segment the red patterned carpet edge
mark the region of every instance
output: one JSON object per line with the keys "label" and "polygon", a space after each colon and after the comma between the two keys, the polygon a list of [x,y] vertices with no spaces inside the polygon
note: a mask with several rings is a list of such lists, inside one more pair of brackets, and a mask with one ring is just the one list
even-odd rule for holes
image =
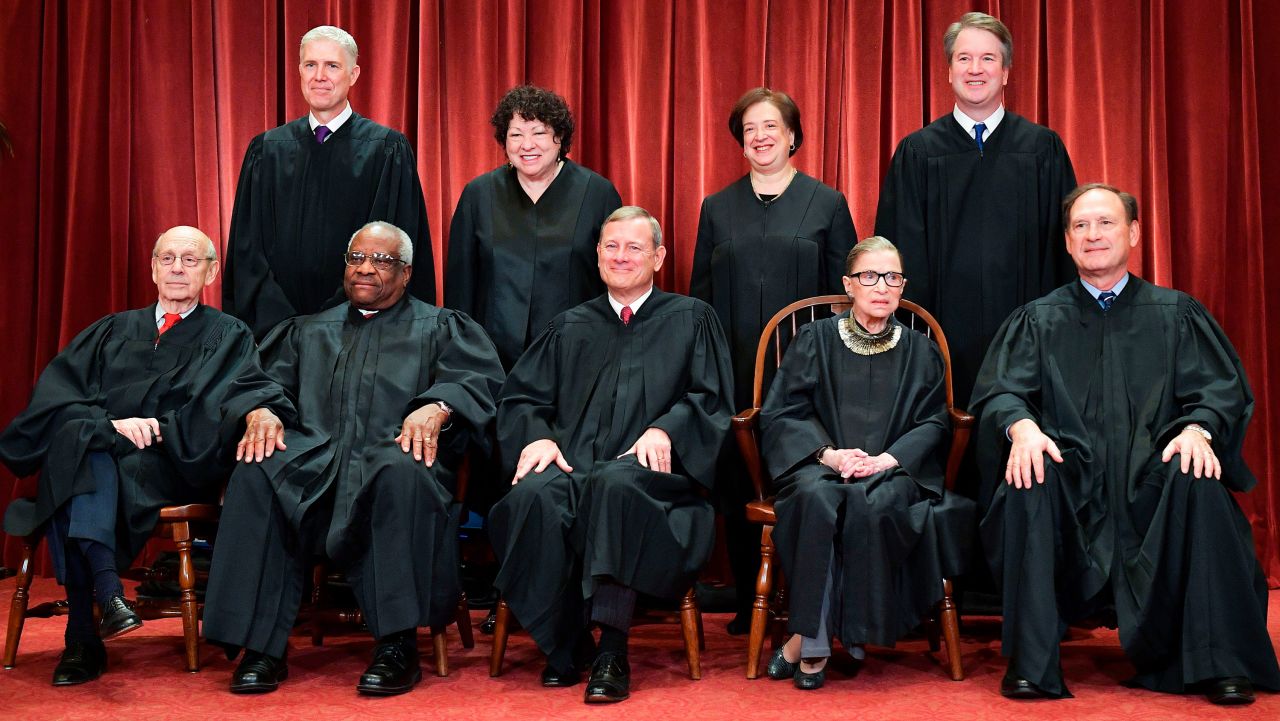
{"label": "red patterned carpet edge", "polygon": [[[660,719],[664,721],[716,719],[982,719],[1280,719],[1280,695],[1263,693],[1251,708],[1212,707],[1200,696],[1174,696],[1124,688],[1119,684],[1131,671],[1111,630],[1075,630],[1063,649],[1063,664],[1075,698],[1053,702],[1011,702],[998,696],[998,683],[1004,671],[995,619],[962,619],[962,644],[966,681],[950,682],[922,640],[911,640],[891,649],[873,648],[859,669],[846,656],[833,662],[825,689],[802,693],[786,682],[744,679],[745,639],[725,634],[726,615],[707,614],[702,681],[688,680],[678,626],[641,626],[634,631],[632,645],[632,698],[615,706],[586,706],[581,701],[582,688],[544,689],[537,685],[542,659],[526,633],[511,635],[504,676],[488,677],[489,637],[477,632],[475,649],[463,650],[454,627],[450,631],[448,678],[435,677],[430,661],[431,645],[426,631],[422,633],[424,680],[411,694],[384,699],[360,697],[353,688],[373,646],[369,637],[355,634],[329,637],[323,647],[313,647],[307,637],[295,636],[291,644],[290,677],[275,694],[237,697],[226,691],[232,665],[218,649],[202,645],[202,671],[191,675],[182,669],[180,620],[149,621],[142,630],[107,643],[110,669],[100,680],[77,687],[55,688],[48,682],[62,647],[63,618],[27,620],[15,669],[0,671],[0,698],[11,719],[307,719],[419,718],[442,719]],[[1269,628],[1273,646],[1280,645],[1280,591],[1271,592]],[[33,603],[56,598],[61,590],[51,579],[38,579],[33,586]],[[14,581],[0,581],[0,616],[6,617]]]}

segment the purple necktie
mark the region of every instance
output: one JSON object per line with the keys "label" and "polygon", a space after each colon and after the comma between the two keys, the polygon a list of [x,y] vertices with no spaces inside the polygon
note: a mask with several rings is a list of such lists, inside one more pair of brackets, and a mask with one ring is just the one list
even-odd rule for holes
{"label": "purple necktie", "polygon": [[315,137],[317,142],[323,144],[325,140],[332,132],[327,126],[322,125],[315,128]]}

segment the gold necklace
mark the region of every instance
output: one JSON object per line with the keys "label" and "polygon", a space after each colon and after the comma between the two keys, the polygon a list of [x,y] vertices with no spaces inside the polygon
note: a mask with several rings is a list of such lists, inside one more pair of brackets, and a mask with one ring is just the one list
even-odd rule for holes
{"label": "gold necklace", "polygon": [[889,320],[884,330],[873,334],[866,330],[851,317],[842,319],[838,326],[840,336],[845,345],[854,353],[866,356],[882,353],[892,349],[897,345],[901,337],[902,326]]}
{"label": "gold necklace", "polygon": [[[775,201],[788,189],[794,178],[798,173],[798,169],[793,166],[790,175],[787,179],[782,189],[771,198],[769,202]],[[766,202],[755,188],[754,178],[753,177],[752,188],[753,193],[758,200],[762,202]]]}

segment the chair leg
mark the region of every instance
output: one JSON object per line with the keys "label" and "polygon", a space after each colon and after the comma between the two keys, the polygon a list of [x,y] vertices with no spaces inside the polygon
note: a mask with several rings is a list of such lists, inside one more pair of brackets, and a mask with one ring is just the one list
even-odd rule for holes
{"label": "chair leg", "polygon": [[32,580],[32,567],[34,552],[39,541],[39,536],[33,535],[23,539],[23,555],[18,569],[15,588],[11,601],[3,660],[4,669],[12,669],[15,665],[17,649],[22,632],[29,600],[29,591]]}
{"label": "chair leg", "polygon": [[186,667],[189,672],[198,672],[200,664],[199,659],[199,642],[198,605],[195,591],[196,575],[191,555],[192,543],[189,523],[184,521],[172,523],[172,537],[177,547],[179,559],[178,578],[180,593],[180,604],[183,627]]}
{"label": "chair leg", "polygon": [[447,654],[447,626],[431,627],[436,674],[439,677],[447,677],[449,672]]}
{"label": "chair leg", "polygon": [[769,618],[769,601],[773,584],[771,526],[764,526],[761,538],[761,562],[756,581],[756,593],[753,603],[749,639],[746,678],[757,679],[761,671],[763,646]]}
{"label": "chair leg", "polygon": [[508,629],[511,613],[504,599],[499,599],[497,606],[489,673],[491,677],[501,676],[503,663],[508,637]]}
{"label": "chair leg", "polygon": [[311,624],[311,638],[313,646],[322,646],[324,638],[320,611],[323,599],[323,591],[327,578],[327,566],[323,562],[314,564],[312,571],[311,609],[312,613]]}
{"label": "chair leg", "polygon": [[690,678],[694,680],[701,680],[701,675],[698,630],[700,623],[700,612],[697,605],[694,590],[691,588],[682,599],[680,607],[681,625],[685,647]]}
{"label": "chair leg", "polygon": [[949,677],[956,682],[964,679],[959,639],[959,633],[958,612],[953,600],[953,590],[951,580],[943,578],[944,596],[940,603],[941,609],[940,618],[947,650]]}
{"label": "chair leg", "polygon": [[468,601],[465,591],[462,590],[456,611],[455,619],[464,649],[470,649],[475,647],[474,636],[470,616]]}

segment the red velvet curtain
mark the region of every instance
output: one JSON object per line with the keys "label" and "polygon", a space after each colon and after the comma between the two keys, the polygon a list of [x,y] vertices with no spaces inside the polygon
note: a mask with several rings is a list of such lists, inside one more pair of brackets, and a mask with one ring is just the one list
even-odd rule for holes
{"label": "red velvet curtain", "polygon": [[[1280,138],[1259,128],[1264,118],[1280,116],[1280,71],[1267,31],[1280,27],[1280,6],[1260,0],[1206,0],[1196,3],[1049,0],[870,2],[855,1],[557,0],[232,0],[73,2],[5,0],[0,7],[0,118],[12,135],[14,154],[0,158],[5,281],[1,285],[0,423],[20,410],[40,369],[76,332],[107,312],[148,304],[155,295],[145,257],[157,233],[174,224],[194,224],[225,243],[238,167],[251,136],[304,113],[295,71],[297,39],[314,24],[343,25],[360,41],[362,74],[350,97],[359,112],[405,132],[415,145],[438,256],[445,257],[449,214],[466,180],[504,161],[486,120],[504,89],[524,80],[556,89],[568,99],[579,123],[573,157],[615,181],[625,201],[653,210],[665,227],[673,253],[659,280],[667,289],[687,290],[700,199],[746,172],[745,162],[725,127],[729,108],[743,90],[763,83],[792,93],[803,112],[806,142],[795,159],[801,168],[845,192],[863,235],[872,230],[880,181],[898,139],[952,108],[940,41],[947,24],[975,7],[1001,17],[1013,30],[1016,51],[1005,103],[1011,109],[1060,132],[1082,181],[1102,180],[1134,191],[1142,203],[1143,239],[1132,267],[1148,279],[1193,293],[1218,317],[1243,357],[1258,400],[1246,454],[1261,483],[1241,500],[1273,586],[1280,580],[1280,469],[1274,437],[1280,428],[1280,340],[1267,330],[1272,311],[1280,314],[1280,287],[1266,282],[1280,270],[1280,253],[1264,241],[1280,241],[1280,204],[1263,200],[1280,186]],[[31,491],[31,481],[0,474],[0,501]],[[16,539],[5,538],[4,560],[15,563]]]}

